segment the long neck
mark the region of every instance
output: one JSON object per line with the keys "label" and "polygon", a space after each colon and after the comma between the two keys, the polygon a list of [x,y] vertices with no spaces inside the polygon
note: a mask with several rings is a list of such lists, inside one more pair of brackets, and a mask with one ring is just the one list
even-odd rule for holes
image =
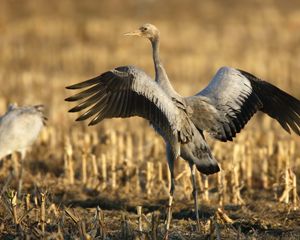
{"label": "long neck", "polygon": [[154,40],[151,40],[151,42],[153,50],[153,58],[155,70],[155,80],[166,92],[168,94],[173,96],[174,95],[178,95],[174,89],[173,88],[169,80],[166,72],[161,62],[159,54],[159,38],[155,38]]}
{"label": "long neck", "polygon": [[162,64],[160,60],[159,51],[159,43],[160,45],[159,39],[156,39],[151,41],[153,52],[153,59],[155,70],[155,81],[160,82],[162,73]]}

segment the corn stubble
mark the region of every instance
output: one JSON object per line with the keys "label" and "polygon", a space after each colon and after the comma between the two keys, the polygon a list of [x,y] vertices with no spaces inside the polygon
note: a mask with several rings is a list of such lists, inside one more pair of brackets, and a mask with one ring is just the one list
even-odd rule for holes
{"label": "corn stubble", "polygon": [[[121,30],[119,23],[95,18],[83,20],[85,24],[75,24],[68,17],[62,24],[45,20],[39,16],[37,11],[25,21],[15,24],[13,33],[3,35],[3,41],[0,46],[1,52],[0,61],[3,66],[0,71],[0,82],[8,79],[0,99],[0,109],[3,113],[9,101],[15,101],[21,104],[41,102],[48,103],[49,123],[25,160],[24,175],[24,189],[21,197],[16,194],[18,164],[16,155],[3,161],[0,171],[0,184],[2,188],[0,199],[0,237],[7,237],[57,239],[161,239],[164,234],[165,215],[170,181],[163,142],[143,120],[138,119],[105,121],[96,127],[89,128],[84,124],[73,123],[74,117],[66,113],[69,106],[61,101],[66,95],[63,87],[72,82],[92,76],[114,66],[126,63],[134,63],[150,72],[153,68],[148,46],[136,39],[123,39],[122,33],[142,24],[136,19],[123,21]],[[172,223],[170,233],[170,239],[196,239],[200,237],[215,239],[231,238],[242,239],[249,234],[257,239],[273,236],[267,234],[274,229],[287,239],[296,239],[300,234],[296,227],[299,222],[299,206],[300,146],[299,137],[286,134],[277,124],[265,117],[257,115],[231,144],[208,140],[222,169],[219,173],[208,177],[197,172],[197,183],[199,187],[201,226],[200,232],[196,232],[196,223],[193,219],[192,192],[189,167],[183,160],[176,163],[176,185]],[[183,94],[190,95],[205,85],[218,67],[224,63],[244,69],[266,78],[299,98],[300,49],[296,42],[300,37],[299,33],[290,34],[289,29],[298,24],[299,13],[289,18],[280,14],[273,5],[265,4],[260,7],[276,24],[268,26],[273,31],[267,32],[261,24],[266,20],[262,17],[244,15],[244,21],[235,21],[235,27],[231,24],[235,19],[228,19],[218,30],[199,26],[194,20],[186,20],[186,25],[178,25],[178,37],[168,21],[162,20],[156,21],[162,32],[162,49],[167,69],[174,85]],[[41,46],[40,55],[33,57],[32,53],[35,45]],[[40,45],[49,37],[48,46]],[[19,45],[10,39],[19,38]],[[273,46],[281,47],[274,53]],[[202,44],[198,44],[197,40],[201,39]],[[67,40],[69,47],[64,47]],[[271,43],[266,47],[265,42]]]}

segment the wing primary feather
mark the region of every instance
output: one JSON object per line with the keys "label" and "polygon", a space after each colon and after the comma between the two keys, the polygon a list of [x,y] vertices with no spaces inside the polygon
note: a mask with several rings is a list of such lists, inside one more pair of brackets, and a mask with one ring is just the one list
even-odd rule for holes
{"label": "wing primary feather", "polygon": [[66,87],[66,89],[74,90],[77,89],[85,88],[92,85],[99,83],[99,77],[95,77],[97,78],[90,79],[83,82],[79,83],[69,86]]}
{"label": "wing primary feather", "polygon": [[77,118],[76,121],[80,121],[85,120],[97,113],[97,110],[98,112],[100,108],[101,109],[107,104],[106,101],[107,103],[107,98],[104,98],[105,102],[101,101],[100,101],[97,103],[86,112]]}
{"label": "wing primary feather", "polygon": [[78,93],[72,96],[65,99],[65,101],[70,101],[70,102],[79,100],[90,96],[95,93],[99,91],[100,87],[100,84],[96,84],[98,85],[92,87],[88,89]]}
{"label": "wing primary feather", "polygon": [[69,110],[69,112],[77,112],[82,110],[92,105],[97,102],[102,101],[102,100],[105,96],[104,91],[100,91],[83,102],[81,103]]}

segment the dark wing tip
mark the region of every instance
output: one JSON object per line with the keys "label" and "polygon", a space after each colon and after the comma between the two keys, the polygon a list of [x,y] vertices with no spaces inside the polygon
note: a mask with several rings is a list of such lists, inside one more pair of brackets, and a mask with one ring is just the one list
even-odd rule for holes
{"label": "dark wing tip", "polygon": [[67,86],[64,88],[68,89],[72,89],[70,90],[75,89],[77,89],[73,87],[73,85],[70,86]]}
{"label": "dark wing tip", "polygon": [[72,102],[73,101],[77,101],[75,100],[71,100],[73,99],[72,96],[71,97],[65,98],[64,101]]}
{"label": "dark wing tip", "polygon": [[96,123],[92,121],[90,122],[89,122],[88,126],[92,126],[96,125]]}
{"label": "dark wing tip", "polygon": [[85,120],[91,116],[88,116],[87,114],[83,114],[77,118],[76,119],[75,121],[81,121]]}
{"label": "dark wing tip", "polygon": [[273,85],[272,84],[262,80],[249,73],[242,70],[239,70],[251,83],[262,102],[262,107],[260,110],[267,114],[271,117],[277,120],[285,131],[291,134],[292,131],[299,135],[300,135],[300,101],[296,98],[288,93]]}
{"label": "dark wing tip", "polygon": [[68,110],[68,112],[72,113],[73,112],[78,112],[79,110],[78,111],[77,107],[78,106],[74,107]]}
{"label": "dark wing tip", "polygon": [[91,86],[100,82],[101,81],[101,77],[105,75],[103,74],[101,75],[88,80],[75,84],[68,86],[64,87],[67,89],[70,89],[71,90],[85,88],[89,86]]}

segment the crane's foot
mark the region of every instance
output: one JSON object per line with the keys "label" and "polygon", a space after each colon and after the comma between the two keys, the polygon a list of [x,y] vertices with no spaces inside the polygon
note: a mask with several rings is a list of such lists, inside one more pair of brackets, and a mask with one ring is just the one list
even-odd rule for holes
{"label": "crane's foot", "polygon": [[166,226],[166,230],[165,235],[163,239],[166,240],[168,239],[169,232],[171,220],[172,218],[172,209],[173,197],[171,194],[169,197],[168,208],[167,213]]}

